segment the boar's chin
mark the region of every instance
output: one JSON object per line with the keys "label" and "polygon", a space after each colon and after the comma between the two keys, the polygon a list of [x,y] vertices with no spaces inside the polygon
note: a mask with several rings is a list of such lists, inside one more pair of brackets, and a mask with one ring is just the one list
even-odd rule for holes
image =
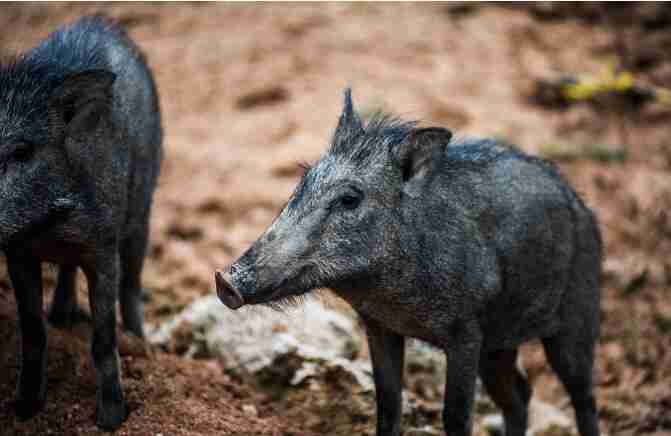
{"label": "boar's chin", "polygon": [[269,297],[259,303],[274,310],[281,311],[302,305],[311,289],[307,288],[283,287],[278,289],[271,293]]}
{"label": "boar's chin", "polygon": [[[25,217],[18,215],[0,216],[0,251],[4,251],[16,244],[29,239],[34,236],[65,220],[68,216],[78,205],[74,199],[65,197],[61,197],[53,201],[48,208],[41,209],[35,212],[29,217]],[[20,223],[20,225],[6,225],[6,223]]]}

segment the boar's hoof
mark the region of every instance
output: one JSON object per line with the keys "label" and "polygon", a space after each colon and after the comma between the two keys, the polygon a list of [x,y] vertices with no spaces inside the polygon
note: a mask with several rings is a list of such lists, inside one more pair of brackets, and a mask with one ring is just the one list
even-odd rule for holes
{"label": "boar's hoof", "polygon": [[125,402],[118,403],[106,404],[104,407],[99,405],[96,411],[96,425],[100,430],[110,432],[117,430],[128,417],[128,413]]}
{"label": "boar's hoof", "polygon": [[215,271],[215,279],[218,298],[230,309],[236,309],[242,306],[244,303],[242,296],[238,290],[234,288],[230,281],[230,274],[219,271]]}
{"label": "boar's hoof", "polygon": [[27,420],[33,417],[42,411],[44,407],[45,403],[44,398],[26,398],[24,399],[17,399],[14,404],[16,415],[19,420]]}

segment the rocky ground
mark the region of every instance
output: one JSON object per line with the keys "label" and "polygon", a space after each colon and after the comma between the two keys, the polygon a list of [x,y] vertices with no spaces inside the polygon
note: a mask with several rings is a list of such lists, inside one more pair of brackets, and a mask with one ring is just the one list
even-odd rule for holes
{"label": "rocky ground", "polygon": [[[605,244],[602,338],[595,371],[602,429],[610,435],[671,434],[671,221],[667,212],[671,207],[671,110],[668,105],[613,98],[587,103],[550,105],[537,97],[537,80],[581,73],[596,75],[616,63],[648,85],[671,87],[671,19],[668,6],[648,5],[629,7],[527,5],[506,7],[456,4],[256,4],[88,4],[2,5],[0,55],[8,56],[35,43],[56,26],[91,11],[104,12],[120,21],[144,49],[157,78],[164,115],[166,156],[152,220],[152,240],[145,273],[147,322],[152,330],[172,320],[192,303],[212,293],[214,268],[230,263],[264,229],[284,203],[301,173],[296,162],[315,160],[325,148],[339,112],[344,86],[352,86],[356,105],[364,114],[381,108],[424,123],[447,125],[459,135],[488,135],[514,142],[529,152],[561,157],[559,164],[600,218]],[[373,433],[373,395],[336,366],[296,384],[282,368],[296,368],[290,353],[276,364],[277,372],[248,374],[230,369],[230,358],[212,351],[203,332],[184,324],[168,344],[147,346],[122,337],[124,381],[132,413],[119,434],[344,435]],[[87,342],[91,330],[84,324],[70,334],[50,329],[49,398],[46,412],[30,422],[16,422],[10,409],[16,374],[16,322],[13,296],[3,270],[0,274],[0,423],[1,434],[93,434],[94,383]],[[407,367],[407,434],[433,434],[439,427],[441,387],[429,357]],[[572,419],[569,402],[535,343],[524,348],[522,363],[534,385],[536,398]],[[366,360],[365,345],[352,348],[348,361]],[[328,305],[352,319],[343,304],[327,296]],[[477,419],[494,412],[483,400]],[[360,342],[360,329],[353,320],[351,337]]]}

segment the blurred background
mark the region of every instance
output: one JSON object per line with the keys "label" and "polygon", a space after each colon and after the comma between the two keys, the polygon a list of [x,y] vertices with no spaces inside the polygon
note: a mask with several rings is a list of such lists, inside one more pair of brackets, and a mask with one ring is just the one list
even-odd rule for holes
{"label": "blurred background", "polygon": [[[556,162],[599,217],[605,243],[602,337],[595,372],[603,433],[612,435],[671,434],[671,159],[671,5],[663,3],[548,3],[487,4],[458,2],[445,4],[208,4],[163,3],[9,4],[0,5],[0,57],[9,57],[34,45],[54,29],[87,13],[102,12],[117,20],[144,50],[158,82],[163,114],[166,156],[152,217],[152,239],[144,275],[147,323],[157,332],[166,322],[177,328],[150,348],[122,336],[124,383],[133,412],[119,434],[223,434],[328,435],[374,434],[374,395],[338,369],[296,383],[292,353],[281,356],[262,373],[235,372],[209,342],[208,328],[173,321],[194,303],[213,292],[213,270],[234,260],[266,227],[285,202],[301,174],[298,162],[316,160],[327,146],[341,108],[343,89],[351,85],[356,108],[364,115],[380,108],[423,124],[447,126],[457,134],[498,137]],[[88,327],[80,325],[72,335],[50,329],[49,402],[45,413],[25,424],[14,420],[11,404],[16,376],[16,320],[14,299],[2,264],[0,271],[0,422],[3,434],[93,434],[94,382],[87,351]],[[407,368],[405,435],[440,435],[441,366],[419,362]],[[572,435],[573,418],[568,398],[545,362],[540,346],[526,346],[521,360],[547,413],[568,417],[568,424],[542,426],[535,435]],[[483,399],[477,411],[476,434],[496,434],[496,411]],[[366,351],[355,321],[350,361],[366,361]],[[328,307],[349,317],[346,306],[327,295]],[[278,320],[277,333],[287,329]],[[85,302],[84,282],[79,290]]]}

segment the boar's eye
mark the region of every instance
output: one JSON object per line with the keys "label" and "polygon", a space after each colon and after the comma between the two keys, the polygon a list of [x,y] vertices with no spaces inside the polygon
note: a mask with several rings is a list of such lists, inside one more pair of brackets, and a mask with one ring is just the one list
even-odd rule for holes
{"label": "boar's eye", "polygon": [[32,157],[34,150],[32,144],[25,142],[21,142],[23,143],[16,144],[14,149],[11,154],[12,158],[20,162],[24,162],[28,160]]}
{"label": "boar's eye", "polygon": [[343,208],[348,210],[352,210],[358,207],[362,199],[358,196],[350,195],[351,194],[347,194],[343,196],[341,196],[339,201]]}

